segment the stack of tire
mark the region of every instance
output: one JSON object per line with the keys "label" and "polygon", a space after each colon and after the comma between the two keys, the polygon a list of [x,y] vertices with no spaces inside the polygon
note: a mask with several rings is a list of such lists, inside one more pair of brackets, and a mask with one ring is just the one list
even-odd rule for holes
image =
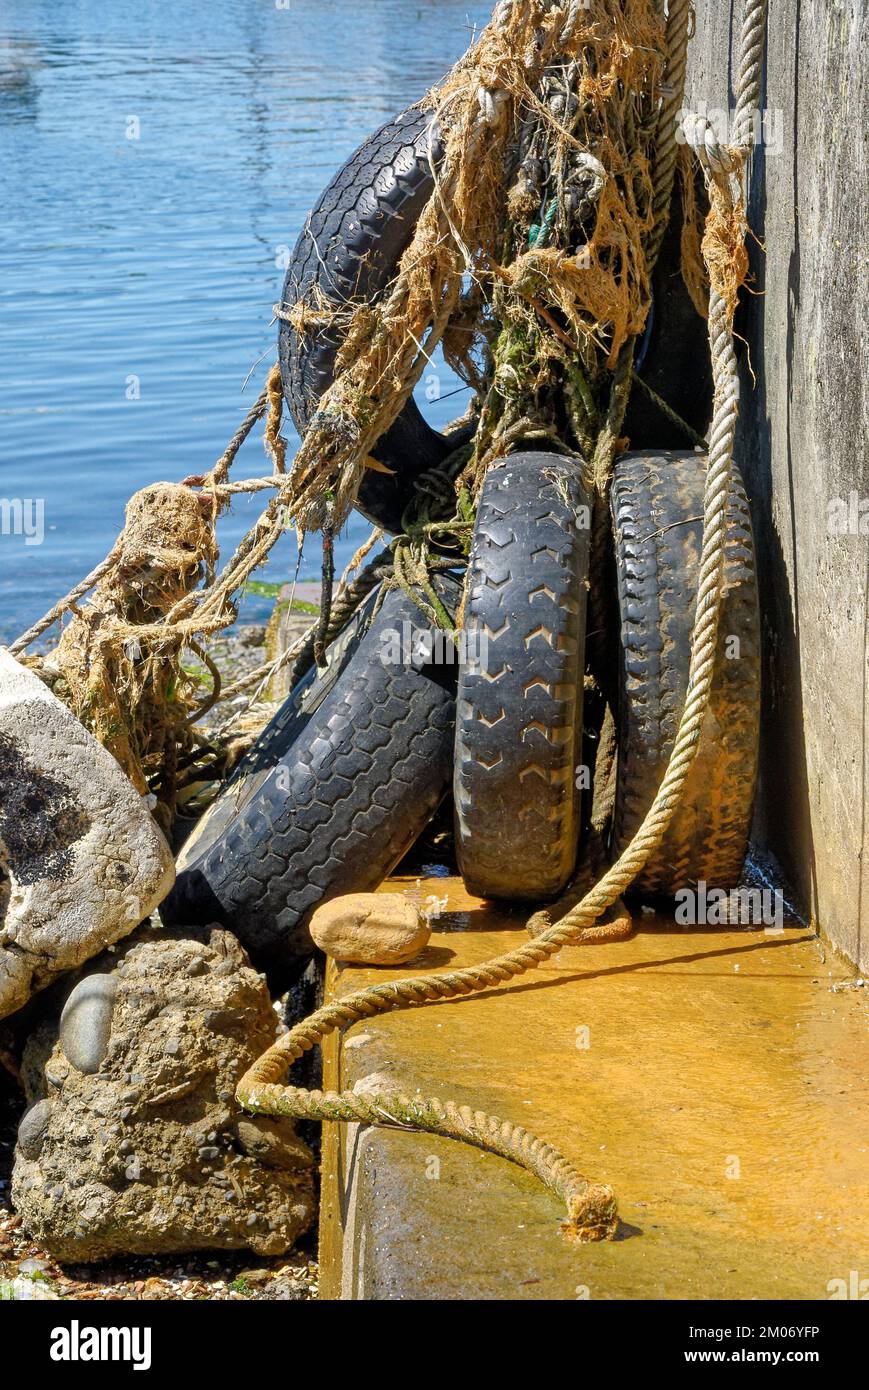
{"label": "stack of tire", "polygon": [[[328,652],[327,664],[299,684],[197,826],[182,851],[168,915],[178,921],[218,921],[234,930],[258,963],[286,978],[300,971],[314,950],[306,924],[319,902],[344,892],[372,890],[397,866],[452,788],[457,860],[468,889],[479,897],[540,902],[557,897],[574,873],[589,808],[582,762],[591,504],[575,457],[522,450],[495,464],[484,482],[467,572],[439,575],[440,600],[463,624],[458,648],[420,640],[421,610],[401,588],[372,593]],[[611,497],[620,623],[616,782],[611,851],[623,849],[643,821],[668,763],[686,694],[700,555],[706,458],[700,451],[671,451],[672,424],[635,391],[625,428],[638,448],[617,462]],[[641,894],[663,898],[695,885],[734,886],[747,848],[753,802],[759,726],[758,607],[751,522],[744,489],[737,475],[731,489],[725,587],[713,698],[688,786],[667,835],[634,887]],[[376,300],[389,284],[431,190],[441,143],[430,116],[413,107],[367,140],[332,181],[311,213],[293,254],[283,293],[287,308],[314,295],[336,304]],[[655,272],[653,321],[643,346],[643,378],[702,434],[712,404],[704,326],[681,282],[677,209]],[[441,464],[458,442],[431,429],[412,401],[375,450],[386,471],[366,471],[358,507],[385,531],[398,531],[419,475]],[[278,341],[285,398],[303,434],[334,374],[340,328],[301,335],[283,320]]]}

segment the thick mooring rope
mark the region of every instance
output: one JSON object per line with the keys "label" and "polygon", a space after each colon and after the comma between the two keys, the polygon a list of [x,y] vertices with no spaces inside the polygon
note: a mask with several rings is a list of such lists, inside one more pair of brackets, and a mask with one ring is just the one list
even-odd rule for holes
{"label": "thick mooring rope", "polygon": [[657,155],[653,177],[653,206],[655,221],[647,246],[647,253],[652,264],[656,261],[667,225],[678,152],[677,119],[683,104],[690,18],[694,10],[690,0],[671,0],[668,11],[666,38],[668,61],[665,75],[667,84],[658,122]]}
{"label": "thick mooring rope", "polygon": [[[270,386],[275,375],[273,368],[267,385],[252,406],[209,474],[197,481],[207,486],[217,499],[235,492],[250,492],[283,486],[286,480],[279,476],[268,479],[257,479],[238,484],[226,483],[233,462],[257,421],[263,417],[272,402]],[[56,602],[40,619],[10,645],[9,650],[12,655],[20,655],[69,611],[114,569],[120,558],[122,550],[122,536],[117,541],[100,564],[61,599]]]}
{"label": "thick mooring rope", "polygon": [[[618,1223],[615,1196],[607,1185],[589,1183],[557,1150],[523,1128],[451,1103],[384,1093],[377,1096],[305,1090],[284,1084],[289,1066],[331,1032],[376,1015],[484,990],[541,965],[564,947],[623,937],[622,925],[594,926],[603,913],[628,889],[664,836],[676,811],[696,754],[714,677],[727,532],[726,505],[731,482],[733,445],[738,411],[737,367],[732,335],[733,297],[719,293],[714,286],[710,295],[709,336],[714,378],[714,408],[704,502],[704,534],[686,703],[667,771],[643,824],[623,853],[579,904],[554,925],[516,949],[477,966],[377,985],[330,1003],[283,1036],[243,1077],[236,1092],[241,1105],[258,1113],[416,1129],[458,1139],[509,1158],[527,1168],[563,1200],[567,1208],[564,1233],[580,1241],[613,1237]],[[722,152],[717,168],[704,161],[706,174],[734,214],[740,194],[731,180],[741,173],[750,144],[752,115],[759,102],[767,0],[746,0],[734,144]],[[689,4],[675,0],[668,28],[683,75]],[[666,110],[675,127],[676,106],[671,102]]]}

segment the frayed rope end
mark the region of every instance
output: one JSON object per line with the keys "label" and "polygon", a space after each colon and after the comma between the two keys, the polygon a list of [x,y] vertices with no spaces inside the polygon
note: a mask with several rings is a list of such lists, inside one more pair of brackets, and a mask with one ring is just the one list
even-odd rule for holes
{"label": "frayed rope end", "polygon": [[568,1199],[568,1213],[566,1219],[560,1223],[559,1230],[566,1240],[577,1243],[587,1243],[615,1239],[619,1226],[617,1202],[612,1188],[604,1184],[590,1184],[584,1192],[571,1195]]}

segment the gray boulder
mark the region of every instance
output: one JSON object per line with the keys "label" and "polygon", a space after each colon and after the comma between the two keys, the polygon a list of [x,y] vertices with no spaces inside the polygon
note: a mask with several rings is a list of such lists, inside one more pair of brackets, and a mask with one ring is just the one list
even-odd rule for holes
{"label": "gray boulder", "polygon": [[134,930],[163,900],[175,879],[171,850],[145,804],[113,758],[33,673],[0,647],[0,1019],[17,1010],[36,992]]}
{"label": "gray boulder", "polygon": [[12,1201],[30,1235],[57,1258],[87,1264],[118,1254],[159,1254],[211,1249],[246,1249],[268,1256],[286,1253],[314,1216],[312,1156],[288,1122],[246,1115],[238,1108],[233,1092],[242,1073],[276,1038],[277,1021],[263,977],[254,972],[236,939],[219,928],[156,932],[143,927],[74,985],[58,1027],[40,1029],[27,1044],[22,1072],[31,1105],[20,1125],[13,1177]]}

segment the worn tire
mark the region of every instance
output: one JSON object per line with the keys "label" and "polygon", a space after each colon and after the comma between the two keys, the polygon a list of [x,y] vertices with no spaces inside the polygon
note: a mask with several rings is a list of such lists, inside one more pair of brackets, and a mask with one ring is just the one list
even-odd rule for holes
{"label": "worn tire", "polygon": [[[611,496],[621,624],[618,759],[613,848],[620,852],[639,829],[665,773],[685,702],[698,583],[706,460],[701,454],[671,453],[626,455],[616,466]],[[725,585],[712,694],[695,761],[677,811],[664,838],[634,886],[647,894],[670,896],[703,880],[709,885],[729,889],[738,882],[748,843],[756,784],[760,715],[760,668],[758,596],[750,512],[742,480],[735,469],[729,500]],[[728,657],[728,643],[738,637],[738,658]]]}
{"label": "worn tire", "polygon": [[[309,216],[293,252],[285,280],[281,306],[286,310],[302,301],[315,306],[322,299],[335,306],[377,300],[394,277],[400,258],[412,239],[420,215],[434,187],[429,158],[429,134],[433,113],[411,108],[382,126],[355,152],[330,183]],[[420,473],[438,466],[452,449],[450,441],[429,427],[411,399],[396,422],[375,446],[374,457],[393,471],[393,477],[370,469],[363,479],[356,506],[373,521],[391,531],[399,531],[403,512],[413,497],[413,483]],[[283,320],[279,332],[279,354],[285,398],[300,434],[304,435],[321,397],[333,382],[336,358],[344,335],[339,323],[302,335]],[[436,156],[440,148],[434,127],[431,149]]]}
{"label": "worn tire", "polygon": [[[392,280],[434,186],[429,147],[436,163],[443,147],[431,113],[413,107],[382,126],[352,156],[331,181],[308,218],[291,257],[283,288],[282,309],[288,310],[298,303],[341,305],[378,300]],[[706,430],[711,410],[712,390],[706,324],[694,307],[680,274],[681,200],[674,196],[672,213],[653,278],[653,311],[645,346],[642,376],[700,435]],[[356,505],[363,514],[389,532],[400,531],[402,515],[414,496],[414,483],[421,473],[439,466],[461,439],[449,439],[430,428],[411,399],[393,426],[376,445],[373,456],[393,471],[391,476],[369,469],[363,478]],[[279,329],[279,353],[284,394],[298,430],[303,436],[323,394],[331,385],[344,332],[340,323],[301,335],[284,320]],[[632,393],[624,428],[636,449],[674,444],[674,427],[638,386]]]}
{"label": "worn tire", "polygon": [[[421,626],[419,611],[403,591],[391,591],[377,610],[378,590],[369,597],[353,631],[322,678],[314,672],[291,695],[190,836],[179,858],[177,883],[164,909],[169,920],[180,923],[219,922],[235,932],[256,963],[286,979],[297,973],[314,950],[306,923],[319,902],[343,893],[375,889],[415,841],[449,787],[454,729],[454,667],[423,664],[419,652],[395,662],[383,645],[390,634]],[[446,606],[456,608],[460,593],[459,581],[446,576],[439,580]]]}
{"label": "worn tire", "polygon": [[[697,310],[682,277],[681,264],[682,204],[677,190],[672,200],[670,220],[664,236],[653,276],[653,302],[644,342],[643,358],[637,369],[640,376],[702,439],[706,436],[712,413],[713,385],[707,323]],[[632,390],[621,432],[630,439],[632,450],[662,449],[686,446],[687,439],[638,384]]]}
{"label": "worn tire", "polygon": [[587,571],[589,552],[588,501],[575,460],[548,453],[514,454],[488,472],[480,499],[468,574],[463,629],[466,646],[459,673],[454,784],[458,862],[468,889],[479,896],[534,900],[554,896],[563,889],[574,869],[578,849],[580,804],[576,770],[581,757]]}

